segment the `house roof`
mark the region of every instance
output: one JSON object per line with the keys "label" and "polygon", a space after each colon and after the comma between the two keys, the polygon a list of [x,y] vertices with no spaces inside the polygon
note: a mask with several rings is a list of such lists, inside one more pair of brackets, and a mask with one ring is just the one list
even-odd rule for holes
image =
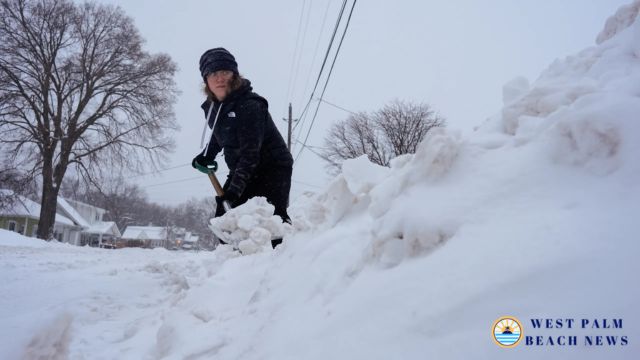
{"label": "house roof", "polygon": [[64,199],[69,203],[75,208],[82,207],[86,207],[95,209],[98,212],[103,214],[108,212],[107,210],[96,206],[91,204],[86,203],[76,200],[68,199]]}
{"label": "house roof", "polygon": [[113,235],[117,237],[121,237],[121,234],[115,222],[98,222],[91,225],[88,229],[84,230],[84,232],[92,234],[108,234]]}
{"label": "house roof", "polygon": [[151,240],[163,240],[167,238],[166,229],[165,227],[143,226],[128,226],[125,230],[122,236],[123,239]]}
{"label": "house roof", "polygon": [[71,220],[80,226],[86,229],[90,228],[91,226],[75,209],[68,201],[61,197],[57,197],[57,203],[66,215],[68,215]]}
{"label": "house roof", "polygon": [[[0,211],[0,215],[9,216],[21,216],[39,219],[41,208],[40,204],[20,195],[16,195],[18,200],[14,203],[12,207],[8,209]],[[70,219],[56,212],[55,223],[72,226],[75,226],[74,222]],[[4,194],[13,194],[8,190],[0,190]]]}
{"label": "house roof", "polygon": [[184,242],[194,242],[192,243],[198,242],[199,238],[199,236],[194,235],[190,232],[187,232],[187,233],[184,238]]}

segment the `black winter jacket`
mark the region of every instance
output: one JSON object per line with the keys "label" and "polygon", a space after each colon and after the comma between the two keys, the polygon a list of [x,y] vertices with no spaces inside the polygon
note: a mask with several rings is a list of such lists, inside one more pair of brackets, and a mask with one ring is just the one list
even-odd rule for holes
{"label": "black winter jacket", "polygon": [[[238,196],[242,194],[248,184],[256,174],[263,173],[273,167],[292,167],[293,159],[284,140],[268,112],[268,102],[264,98],[253,92],[250,81],[245,79],[243,85],[228,95],[223,102],[214,101],[208,121],[209,128],[213,127],[216,116],[218,116],[208,146],[201,152],[207,159],[213,160],[220,151],[224,150],[225,161],[230,171],[227,191],[232,192]],[[207,100],[201,105],[206,117],[212,104],[212,100]]]}

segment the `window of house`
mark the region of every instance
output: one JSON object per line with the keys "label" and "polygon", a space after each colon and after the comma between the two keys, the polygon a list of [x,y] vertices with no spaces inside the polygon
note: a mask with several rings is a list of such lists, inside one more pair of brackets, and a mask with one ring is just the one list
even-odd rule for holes
{"label": "window of house", "polygon": [[9,221],[8,222],[8,230],[11,231],[16,231],[17,223],[16,221],[11,220]]}

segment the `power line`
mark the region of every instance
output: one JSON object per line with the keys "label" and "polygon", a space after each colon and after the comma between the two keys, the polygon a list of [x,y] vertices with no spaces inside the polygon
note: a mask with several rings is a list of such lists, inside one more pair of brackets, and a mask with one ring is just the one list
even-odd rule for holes
{"label": "power line", "polygon": [[300,141],[296,139],[295,141],[300,144],[310,149],[314,149],[325,150],[328,149],[320,146],[313,146],[305,144],[304,144]]}
{"label": "power line", "polygon": [[296,61],[298,52],[300,36],[301,32],[302,24],[304,16],[304,12],[306,4],[306,0],[304,0],[301,10],[298,28],[297,32],[296,41],[290,72],[286,98],[289,98],[291,91],[293,76],[296,65]]}
{"label": "power line", "polygon": [[148,185],[144,187],[146,188],[153,187],[171,184],[183,182],[187,181],[191,181],[197,179],[203,179],[202,175],[197,177],[194,177],[177,180],[163,183]]}
{"label": "power line", "polygon": [[[295,131],[298,126],[299,125],[304,121],[297,121],[292,130],[293,131]],[[314,100],[318,100],[316,99],[311,99]],[[303,114],[301,115],[304,115],[304,111]],[[300,120],[300,118],[297,119]],[[301,132],[302,131],[298,132],[301,133]],[[302,130],[302,127],[301,128]]]}
{"label": "power line", "polygon": [[349,113],[355,115],[357,115],[357,113],[353,111],[347,109],[338,105],[332,103],[323,99],[319,98],[315,99],[322,102],[323,102],[331,106]]}
{"label": "power line", "polygon": [[[149,185],[145,186],[145,188],[154,187],[172,184],[179,183],[196,180],[197,179],[203,179],[202,175],[197,177],[193,177],[176,180],[161,183]],[[321,186],[316,185],[292,179],[292,182],[297,183],[316,188],[321,188]]]}
{"label": "power line", "polygon": [[324,156],[315,150],[313,149],[326,150],[326,148],[315,146],[313,146],[307,145],[296,139],[295,141],[301,145],[302,145],[303,148],[306,148],[314,154],[322,159],[325,159],[325,156]]}
{"label": "power line", "polygon": [[166,171],[182,167],[191,166],[191,162],[187,164],[177,165],[177,166],[161,169],[156,170],[151,172],[140,174],[128,177],[130,179],[142,177],[149,175],[155,174],[157,173]]}
{"label": "power line", "polygon": [[298,118],[299,120],[294,128],[294,130],[300,125],[300,129],[296,137],[301,137],[307,117],[307,111],[313,100],[323,72],[335,40],[335,37],[344,14],[345,9],[347,4],[347,0],[343,0],[343,2],[335,24],[333,32],[326,50],[325,54],[320,70],[309,99],[299,117]]}
{"label": "power line", "polygon": [[303,122],[306,120],[306,113],[311,102],[321,78],[323,72],[333,44],[336,35],[339,28],[340,23],[344,13],[344,9],[346,8],[347,0],[343,0],[343,3],[341,8],[329,43],[317,78],[313,89],[309,99],[303,110],[301,114],[298,118]]}
{"label": "power line", "polygon": [[304,51],[304,47],[306,42],[307,32],[311,10],[312,5],[313,1],[311,0],[309,2],[309,6],[307,10],[307,14],[305,22],[305,26],[303,32],[302,39],[300,47],[300,51],[298,53],[298,57],[292,84],[291,90],[287,98],[291,97],[291,94],[295,92],[298,76],[300,68],[300,65]]}
{"label": "power line", "polygon": [[[155,187],[173,184],[186,182],[191,181],[198,179],[203,179],[203,176],[195,176],[197,177],[192,177],[181,179],[166,182],[149,185],[146,185],[145,188]],[[296,183],[310,187],[320,189],[323,187],[316,185],[297,180],[291,179],[292,183]],[[319,156],[321,156],[321,155],[317,153],[312,149],[310,148],[315,148],[307,145],[307,148],[314,153]]]}
{"label": "power line", "polygon": [[[320,101],[335,108],[339,109],[345,112],[349,113],[353,115],[357,115],[358,113],[354,111],[348,109],[344,107],[320,98],[315,98],[312,100],[316,101]],[[299,121],[294,124],[292,132],[293,130],[294,132],[300,123]]]}
{"label": "power line", "polygon": [[303,142],[303,146],[297,155],[295,160],[297,160],[303,151],[307,141],[316,119],[320,106],[320,102],[323,98],[331,76],[333,70],[344,39],[348,29],[357,0],[354,0],[347,21],[340,41],[337,49],[330,69],[327,77],[321,94],[319,99],[320,99],[316,108],[313,118]]}
{"label": "power line", "polygon": [[[202,179],[202,176],[197,176],[199,177],[187,178],[173,181],[162,183],[145,186],[145,188],[147,188],[161,186],[184,182],[191,181],[198,179]],[[314,188],[321,189],[322,187],[320,186],[304,182],[292,179],[291,182]]]}
{"label": "power line", "polygon": [[307,149],[317,156],[323,159],[326,158],[321,154],[319,153],[312,149],[314,148],[303,144],[303,148],[305,148]]}
{"label": "power line", "polygon": [[327,17],[331,3],[331,1],[327,1],[327,6],[324,13],[322,23],[320,27],[320,32],[317,39],[312,60],[311,65],[309,69],[303,93],[304,94],[306,93],[309,85],[309,82],[311,78],[312,70],[315,64],[318,51],[322,37],[325,27]]}

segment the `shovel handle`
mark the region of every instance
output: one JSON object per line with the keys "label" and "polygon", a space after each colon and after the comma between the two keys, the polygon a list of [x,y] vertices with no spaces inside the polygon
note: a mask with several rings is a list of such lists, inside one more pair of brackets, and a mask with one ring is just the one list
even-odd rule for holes
{"label": "shovel handle", "polygon": [[[224,195],[224,191],[217,178],[214,172],[209,172],[208,175],[211,182],[216,192],[217,196],[221,197]],[[231,208],[231,206],[227,200],[223,201],[223,207],[225,211],[229,211]]]}
{"label": "shovel handle", "polygon": [[211,182],[216,192],[217,196],[221,197],[222,196],[224,195],[224,191],[217,178],[213,172],[209,172],[208,175]]}

